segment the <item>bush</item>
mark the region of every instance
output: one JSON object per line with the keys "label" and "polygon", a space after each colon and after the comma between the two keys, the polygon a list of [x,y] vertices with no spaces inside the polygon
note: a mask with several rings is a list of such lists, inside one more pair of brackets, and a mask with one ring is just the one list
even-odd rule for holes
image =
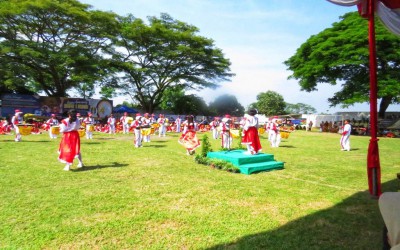
{"label": "bush", "polygon": [[207,135],[208,134],[204,134],[202,138],[201,151],[201,155],[202,157],[206,157],[208,152],[212,152],[211,144]]}

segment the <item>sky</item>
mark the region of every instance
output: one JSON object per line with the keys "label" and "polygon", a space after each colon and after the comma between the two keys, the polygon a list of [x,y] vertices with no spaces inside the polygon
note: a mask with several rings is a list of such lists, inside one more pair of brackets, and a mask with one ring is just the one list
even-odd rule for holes
{"label": "sky", "polygon": [[[297,81],[287,79],[293,73],[287,69],[283,62],[293,56],[297,50],[311,35],[315,35],[339,21],[339,17],[348,12],[357,11],[356,7],[344,7],[333,4],[325,0],[79,0],[83,3],[90,4],[94,9],[114,12],[120,15],[131,14],[146,21],[148,16],[160,16],[160,13],[167,13],[173,18],[195,26],[200,29],[198,34],[214,40],[215,47],[219,47],[231,62],[231,71],[236,75],[228,82],[221,82],[221,87],[215,90],[208,89],[191,93],[203,98],[208,104],[220,95],[227,94],[235,96],[241,105],[246,108],[249,104],[256,102],[257,94],[268,91],[274,91],[283,96],[285,102],[293,104],[302,103],[310,105],[316,109],[318,113],[333,113],[341,111],[369,111],[369,103],[354,105],[346,109],[339,107],[330,107],[327,99],[340,89],[340,86],[333,86],[326,84],[318,84],[318,91],[309,92],[301,91]],[[127,97],[114,98],[114,105],[121,103],[125,100],[131,102]],[[400,111],[400,105],[391,105],[387,111]]]}

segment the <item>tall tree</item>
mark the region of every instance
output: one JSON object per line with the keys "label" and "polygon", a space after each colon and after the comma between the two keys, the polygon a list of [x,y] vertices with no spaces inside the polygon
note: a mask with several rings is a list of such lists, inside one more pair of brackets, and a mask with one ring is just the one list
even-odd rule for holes
{"label": "tall tree", "polygon": [[294,104],[286,103],[286,105],[285,112],[288,114],[312,114],[317,112],[317,110],[313,107],[310,105],[302,103],[298,103]]}
{"label": "tall tree", "polygon": [[[347,107],[357,103],[369,102],[369,61],[368,38],[368,22],[364,19],[356,12],[350,12],[341,17],[341,21],[333,24],[331,28],[328,28],[316,35],[311,36],[307,41],[299,47],[294,55],[284,62],[293,73],[289,78],[299,80],[300,89],[308,92],[317,90],[318,83],[327,83],[333,85],[340,83],[342,88],[339,92],[334,93],[333,97],[328,99],[332,106],[340,105],[343,107]],[[376,39],[377,55],[378,77],[378,96],[381,100],[379,110],[379,116],[383,118],[388,106],[400,102],[400,38],[386,30],[380,22],[376,22]]]}
{"label": "tall tree", "polygon": [[210,110],[216,115],[221,116],[227,114],[229,114],[233,116],[243,116],[244,114],[244,107],[240,104],[235,96],[226,94],[218,97],[212,102],[209,105]]}
{"label": "tall tree", "polygon": [[148,17],[149,24],[145,24],[142,20],[130,15],[121,19],[121,33],[114,41],[118,48],[113,58],[116,66],[124,75],[120,85],[122,93],[130,95],[133,100],[138,101],[147,112],[151,112],[161,104],[163,95],[169,87],[180,86],[185,90],[192,89],[215,88],[219,86],[217,82],[228,79],[233,75],[230,71],[230,61],[224,57],[222,51],[214,46],[214,42],[210,39],[197,35],[198,28],[172,18],[166,14],[162,14],[160,18],[154,17]]}
{"label": "tall tree", "polygon": [[[111,13],[89,10],[90,5],[82,4],[75,0],[9,0],[0,2],[0,60],[2,64],[20,68],[17,72],[12,72],[12,67],[4,68],[7,72],[5,81],[18,83],[23,79],[30,90],[37,92],[43,92],[50,96],[67,96],[68,90],[74,89],[84,91],[93,88],[96,82],[100,80],[107,73],[103,54],[111,45],[109,32],[117,30],[116,15]],[[11,90],[16,87],[12,84],[7,85]]]}
{"label": "tall tree", "polygon": [[286,114],[285,110],[286,106],[286,102],[284,100],[283,96],[276,92],[272,91],[266,91],[268,92],[264,92],[257,95],[257,100],[256,102],[251,104],[250,107],[255,108],[257,109],[259,114],[265,114],[266,116]]}

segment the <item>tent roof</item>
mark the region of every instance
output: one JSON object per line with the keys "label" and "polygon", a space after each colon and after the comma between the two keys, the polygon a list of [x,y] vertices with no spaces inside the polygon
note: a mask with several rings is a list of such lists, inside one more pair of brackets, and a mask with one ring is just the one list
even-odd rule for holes
{"label": "tent roof", "polygon": [[116,113],[125,113],[123,112],[132,113],[138,113],[138,111],[132,108],[130,108],[128,107],[123,105],[115,108],[114,108],[113,112]]}

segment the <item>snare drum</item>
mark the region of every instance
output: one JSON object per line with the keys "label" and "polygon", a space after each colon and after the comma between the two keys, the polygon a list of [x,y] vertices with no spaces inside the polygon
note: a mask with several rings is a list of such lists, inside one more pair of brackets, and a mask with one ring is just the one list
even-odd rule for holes
{"label": "snare drum", "polygon": [[81,129],[79,129],[78,132],[80,137],[86,136],[85,135],[85,130]]}
{"label": "snare drum", "polygon": [[53,126],[49,129],[51,129],[51,133],[55,135],[59,135],[60,131],[60,127],[58,126]]}
{"label": "snare drum", "polygon": [[94,125],[88,125],[88,130],[89,132],[93,132],[94,130]]}
{"label": "snare drum", "polygon": [[22,135],[30,135],[32,130],[32,127],[31,126],[19,125],[18,124],[19,133]]}

